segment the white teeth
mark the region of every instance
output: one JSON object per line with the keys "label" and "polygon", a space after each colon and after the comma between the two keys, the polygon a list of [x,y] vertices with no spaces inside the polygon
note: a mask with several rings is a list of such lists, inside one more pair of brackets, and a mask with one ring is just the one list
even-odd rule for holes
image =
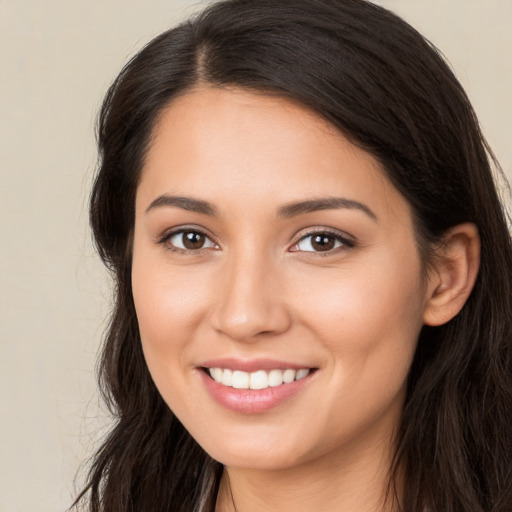
{"label": "white teeth", "polygon": [[222,380],[223,370],[220,368],[211,368],[210,371],[210,373],[213,379],[219,382],[223,381]]}
{"label": "white teeth", "polygon": [[282,370],[278,369],[273,369],[268,372],[264,370],[260,370],[255,372],[250,373],[242,371],[218,368],[209,368],[209,372],[212,378],[217,382],[229,387],[240,389],[247,389],[260,390],[269,387],[275,387],[305,378],[310,373],[310,369],[301,369],[297,370],[291,369]]}
{"label": "white teeth", "polygon": [[259,370],[261,371],[254,372],[250,374],[250,389],[264,389],[268,387],[268,374],[263,370]]}
{"label": "white teeth", "polygon": [[232,374],[233,374],[232,370],[228,369],[224,369],[223,372],[222,376],[222,380],[221,382],[226,386],[232,386]]}
{"label": "white teeth", "polygon": [[232,375],[232,387],[238,389],[249,389],[250,381],[250,375],[246,372],[235,370]]}
{"label": "white teeth", "polygon": [[302,379],[308,375],[309,374],[309,370],[307,369],[301,369],[296,372],[296,380],[298,380]]}
{"label": "white teeth", "polygon": [[283,384],[283,373],[281,370],[275,369],[277,370],[272,370],[269,372],[268,379],[268,383],[270,387],[275,387],[279,386]]}
{"label": "white teeth", "polygon": [[296,374],[296,370],[290,369],[288,369],[283,372],[283,382],[286,383],[290,383],[294,381],[295,379]]}

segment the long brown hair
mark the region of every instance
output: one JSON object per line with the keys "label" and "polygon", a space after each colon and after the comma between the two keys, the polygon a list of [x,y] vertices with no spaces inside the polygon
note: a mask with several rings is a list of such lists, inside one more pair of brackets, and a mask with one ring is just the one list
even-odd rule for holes
{"label": "long brown hair", "polygon": [[444,326],[423,328],[409,377],[407,394],[390,481],[391,488],[398,469],[404,476],[404,495],[399,497],[399,508],[406,512],[508,512],[512,511],[512,245],[507,223],[494,186],[490,163],[492,158],[465,92],[435,48],[410,26],[389,11],[363,0],[227,0],[215,3],[199,15],[154,39],[126,65],[106,95],[99,119],[98,133],[100,162],[90,202],[90,218],[98,253],[111,271],[116,285],[115,305],[103,349],[100,367],[101,390],[115,418],[115,425],[97,453],[86,486],[76,503],[85,503],[91,512],[148,512],[213,510],[222,467],[202,450],[166,406],[151,379],[143,357],[131,289],[131,239],[134,222],[134,203],[139,175],[156,118],[169,101],[202,82],[218,87],[236,86],[260,93],[292,98],[313,109],[379,160],[391,181],[410,203],[425,262],[429,257],[429,250],[448,228],[462,222],[474,222],[479,229],[482,247],[481,267],[474,290],[460,313]]}

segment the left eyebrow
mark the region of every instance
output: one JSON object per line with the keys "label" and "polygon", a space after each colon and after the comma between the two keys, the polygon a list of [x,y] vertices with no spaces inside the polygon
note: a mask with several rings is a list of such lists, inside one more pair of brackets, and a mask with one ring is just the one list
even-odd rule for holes
{"label": "left eyebrow", "polygon": [[378,222],[378,217],[368,206],[358,201],[353,200],[341,197],[329,197],[327,198],[323,198],[291,203],[279,208],[278,213],[278,217],[285,218],[289,218],[304,214],[322,210],[335,209],[353,209],[361,211],[371,218],[373,221]]}

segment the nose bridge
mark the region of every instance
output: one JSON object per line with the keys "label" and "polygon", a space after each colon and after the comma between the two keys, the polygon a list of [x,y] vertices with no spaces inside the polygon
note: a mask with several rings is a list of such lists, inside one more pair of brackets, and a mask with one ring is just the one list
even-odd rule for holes
{"label": "nose bridge", "polygon": [[286,330],[290,320],[282,287],[280,289],[277,264],[265,250],[255,251],[254,246],[235,250],[225,260],[222,268],[219,285],[221,289],[214,308],[214,328],[233,339],[240,341],[251,341],[263,334],[277,334]]}

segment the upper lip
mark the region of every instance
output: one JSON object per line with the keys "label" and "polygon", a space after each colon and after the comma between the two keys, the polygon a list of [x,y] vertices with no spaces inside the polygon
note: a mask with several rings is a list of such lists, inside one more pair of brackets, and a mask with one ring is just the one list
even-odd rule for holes
{"label": "upper lip", "polygon": [[202,362],[199,366],[206,368],[219,368],[243,371],[250,373],[260,370],[266,370],[279,369],[283,370],[290,369],[308,369],[313,368],[311,365],[307,364],[294,363],[281,360],[264,358],[248,359],[240,359],[229,357],[213,359]]}

